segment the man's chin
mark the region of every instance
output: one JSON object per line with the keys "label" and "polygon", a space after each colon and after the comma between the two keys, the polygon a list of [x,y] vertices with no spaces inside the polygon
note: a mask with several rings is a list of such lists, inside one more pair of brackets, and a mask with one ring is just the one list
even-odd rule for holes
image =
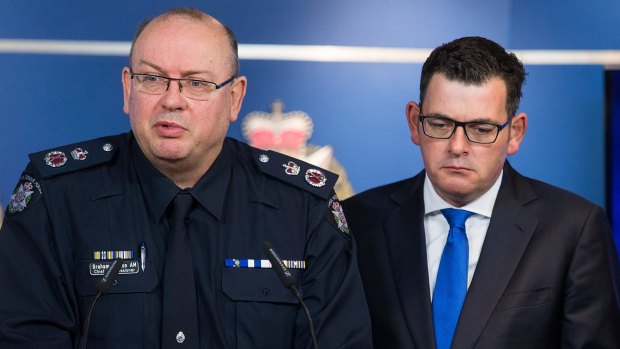
{"label": "man's chin", "polygon": [[156,148],[153,153],[156,158],[161,161],[169,162],[174,163],[182,160],[187,157],[187,153],[184,149],[180,149],[179,147],[168,148],[164,147]]}
{"label": "man's chin", "polygon": [[179,154],[173,153],[174,154],[164,153],[166,154],[161,154],[158,156],[157,156],[161,161],[165,161],[169,162],[174,163],[184,160],[186,157]]}
{"label": "man's chin", "polygon": [[442,197],[453,204],[457,202],[461,204],[469,202],[472,195],[473,190],[472,185],[468,182],[461,178],[459,179],[451,179],[440,183],[439,190],[435,189],[439,192],[443,193]]}

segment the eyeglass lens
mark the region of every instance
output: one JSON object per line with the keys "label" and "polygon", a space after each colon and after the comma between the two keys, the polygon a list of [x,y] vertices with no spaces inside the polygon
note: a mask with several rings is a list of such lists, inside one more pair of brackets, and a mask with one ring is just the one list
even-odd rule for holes
{"label": "eyeglass lens", "polygon": [[426,135],[433,138],[446,139],[451,138],[456,130],[457,126],[463,126],[465,134],[469,141],[477,143],[493,143],[496,139],[500,130],[498,125],[486,123],[472,122],[461,123],[457,125],[454,121],[448,119],[427,117],[423,121],[423,130]]}
{"label": "eyeglass lens", "polygon": [[163,77],[155,75],[150,75],[134,74],[133,76],[138,82],[137,86],[138,91],[149,94],[153,94],[157,95],[165,93],[170,87],[170,83],[177,82],[181,94],[189,98],[199,100],[207,100],[210,93],[217,89],[215,83],[202,80],[192,79],[179,79]]}

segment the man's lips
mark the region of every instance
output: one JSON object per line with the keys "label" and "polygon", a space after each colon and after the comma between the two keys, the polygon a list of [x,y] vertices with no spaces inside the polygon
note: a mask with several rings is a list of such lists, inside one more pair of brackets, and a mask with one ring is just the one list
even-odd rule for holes
{"label": "man's lips", "polygon": [[449,171],[456,172],[462,172],[471,171],[469,168],[460,166],[444,166],[443,168]]}
{"label": "man's lips", "polygon": [[176,123],[172,122],[164,121],[156,123],[154,127],[159,135],[163,137],[173,137],[171,138],[180,137],[186,130],[184,127]]}

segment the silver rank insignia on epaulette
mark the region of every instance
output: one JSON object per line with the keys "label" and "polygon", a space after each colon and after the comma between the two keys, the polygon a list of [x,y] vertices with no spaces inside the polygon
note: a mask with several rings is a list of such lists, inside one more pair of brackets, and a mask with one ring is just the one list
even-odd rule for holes
{"label": "silver rank insignia on epaulette", "polygon": [[290,161],[285,164],[282,164],[282,165],[285,169],[285,173],[288,175],[298,175],[300,171],[300,167],[293,161]]}
{"label": "silver rank insignia on epaulette", "polygon": [[[49,152],[45,154],[44,159],[45,164],[49,166],[54,168],[64,166],[67,162],[68,158],[64,152],[56,150]],[[71,156],[74,160],[83,161],[87,158],[88,151],[78,147],[70,151]],[[105,151],[112,151],[110,150],[105,150],[107,145],[112,146],[107,144],[101,148]]]}
{"label": "silver rank insignia on epaulette", "polygon": [[256,162],[262,171],[274,177],[298,187],[311,192],[325,199],[329,198],[338,178],[337,174],[323,169],[298,159],[273,151],[261,151],[257,149],[255,156]]}
{"label": "silver rank insignia on epaulette", "polygon": [[66,164],[67,160],[67,157],[64,152],[58,151],[51,151],[46,154],[44,158],[44,161],[46,165],[56,168],[56,167],[60,167]]}
{"label": "silver rank insignia on epaulette", "polygon": [[101,138],[92,140],[63,146],[44,151],[29,154],[31,162],[36,167],[42,178],[47,178],[79,170],[107,162],[114,156],[115,147],[109,142],[107,138]]}
{"label": "silver rank insignia on epaulette", "polygon": [[304,177],[306,181],[307,182],[311,185],[317,187],[324,187],[327,181],[327,178],[324,173],[320,170],[313,168],[310,169],[306,170],[306,172]]}
{"label": "silver rank insignia on epaulette", "polygon": [[[322,171],[315,168],[311,168],[306,170],[304,177],[307,183],[315,187],[321,187],[325,186],[327,182],[327,178]],[[301,167],[293,161],[289,161],[282,165],[285,169],[285,173],[288,175],[297,175],[300,173]]]}
{"label": "silver rank insignia on epaulette", "polygon": [[82,161],[86,159],[87,157],[88,151],[79,147],[74,149],[71,152],[72,157],[74,160],[78,160]]}

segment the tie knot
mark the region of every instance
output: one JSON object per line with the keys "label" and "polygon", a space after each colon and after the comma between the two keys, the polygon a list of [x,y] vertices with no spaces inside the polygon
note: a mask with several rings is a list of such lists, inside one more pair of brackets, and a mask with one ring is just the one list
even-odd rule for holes
{"label": "tie knot", "polygon": [[180,191],[174,198],[172,204],[172,218],[176,220],[184,220],[188,215],[192,205],[193,199],[192,195],[188,192],[184,191]]}
{"label": "tie knot", "polygon": [[460,209],[455,209],[449,208],[447,209],[442,209],[441,211],[444,216],[447,220],[451,228],[455,228],[459,227],[464,228],[465,226],[465,221],[473,214],[472,212]]}

